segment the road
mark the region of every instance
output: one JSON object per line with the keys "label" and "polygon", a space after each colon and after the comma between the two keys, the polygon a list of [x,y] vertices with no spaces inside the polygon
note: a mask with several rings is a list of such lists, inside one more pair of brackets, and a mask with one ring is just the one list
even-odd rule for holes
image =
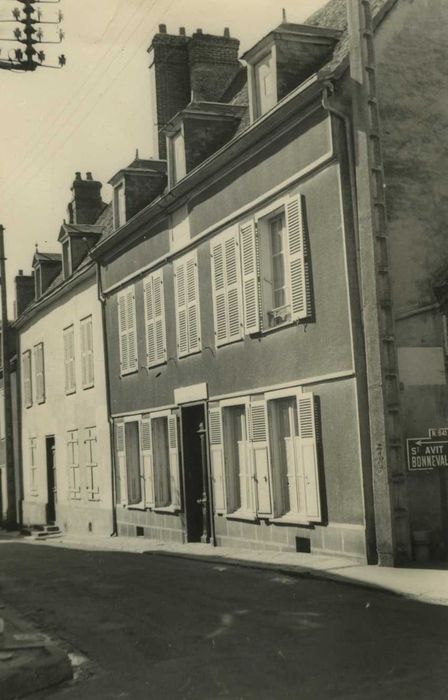
{"label": "road", "polygon": [[77,682],[36,697],[57,700],[173,699],[192,700],[319,700],[328,698],[346,700],[434,700],[447,698],[448,677],[447,650],[448,608],[422,604],[386,593],[323,580],[154,554],[85,551],[17,542],[0,543],[0,598],[61,642],[90,660]]}

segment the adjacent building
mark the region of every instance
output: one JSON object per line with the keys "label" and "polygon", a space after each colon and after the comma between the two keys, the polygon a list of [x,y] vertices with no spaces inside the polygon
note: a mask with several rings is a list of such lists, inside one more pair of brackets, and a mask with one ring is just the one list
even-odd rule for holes
{"label": "adjacent building", "polygon": [[69,206],[69,221],[62,224],[59,237],[60,252],[52,254],[35,251],[32,264],[33,276],[20,275],[16,278],[17,296],[17,319],[14,324],[17,333],[21,372],[21,425],[20,442],[23,476],[22,522],[26,525],[58,524],[64,531],[110,534],[113,528],[111,482],[110,441],[101,306],[98,296],[96,268],[88,253],[109,226],[110,210],[101,200],[101,183],[94,181],[89,172],[84,180],[78,172],[72,188],[73,199]]}

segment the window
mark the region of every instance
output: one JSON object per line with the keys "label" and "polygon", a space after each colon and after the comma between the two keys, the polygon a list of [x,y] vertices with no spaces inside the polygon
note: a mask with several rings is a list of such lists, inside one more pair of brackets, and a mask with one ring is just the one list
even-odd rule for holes
{"label": "window", "polygon": [[126,206],[125,193],[124,182],[115,187],[114,192],[114,220],[115,228],[118,228],[122,226],[126,223]]}
{"label": "window", "polygon": [[256,103],[255,110],[255,117],[260,117],[277,104],[277,92],[276,77],[275,58],[272,50],[262,59],[256,63],[253,69],[255,82],[255,99]]}
{"label": "window", "polygon": [[67,432],[67,464],[69,476],[69,498],[72,500],[81,500],[80,468],[79,465],[79,453],[78,430],[72,430]]}
{"label": "window", "polygon": [[88,497],[88,500],[93,501],[101,500],[99,496],[100,492],[98,470],[97,443],[97,434],[96,427],[92,427],[85,430],[85,441],[84,439],[85,451],[86,479],[86,485]]}
{"label": "window", "polygon": [[215,509],[217,513],[226,513],[242,519],[253,519],[258,516],[300,522],[320,521],[321,517],[315,412],[315,401],[312,394],[300,394],[271,400],[242,398],[239,403],[212,406],[209,410],[211,469]]}
{"label": "window", "polygon": [[196,252],[177,261],[174,266],[175,296],[177,343],[177,352],[180,357],[199,351],[201,347],[201,335],[199,301],[198,272],[197,257]]}
{"label": "window", "polygon": [[295,196],[266,216],[244,222],[240,226],[241,253],[243,284],[243,302],[245,326],[246,333],[253,333],[307,318],[311,315],[311,297],[309,267],[306,248],[304,202],[303,196]]}
{"label": "window", "polygon": [[93,333],[92,316],[89,316],[80,322],[81,339],[81,354],[82,376],[82,383],[83,389],[91,388],[94,384],[94,365],[93,342]]}
{"label": "window", "polygon": [[270,436],[272,464],[277,513],[287,519],[298,521],[319,521],[321,516],[316,438],[315,403],[312,393],[297,395],[269,401]]}
{"label": "window", "polygon": [[70,241],[66,240],[62,245],[63,269],[64,278],[70,277],[71,272],[71,262],[70,245]]}
{"label": "window", "polygon": [[172,180],[171,185],[173,186],[186,175],[185,143],[182,131],[180,130],[170,138],[171,172],[171,178]]}
{"label": "window", "polygon": [[38,496],[38,482],[37,455],[37,439],[33,436],[29,441],[30,468],[30,495],[34,497]]}
{"label": "window", "polygon": [[164,305],[163,274],[161,270],[145,278],[143,285],[144,289],[145,311],[146,341],[147,363],[148,368],[165,362],[167,357],[166,348],[165,316]]}
{"label": "window", "polygon": [[[122,504],[177,510],[181,507],[177,419],[176,415],[165,412],[162,414],[142,415],[140,420],[128,420],[116,423],[117,479],[117,501]],[[138,436],[141,440],[138,451]]]}
{"label": "window", "polygon": [[215,341],[217,346],[232,342],[241,338],[243,333],[240,284],[240,269],[239,246],[236,230],[232,229],[211,242],[212,270],[212,284],[214,309]]}
{"label": "window", "polygon": [[45,377],[44,354],[44,346],[42,342],[34,346],[34,357],[35,379],[36,401],[38,404],[45,403]]}
{"label": "window", "polygon": [[121,376],[138,370],[137,343],[136,321],[135,310],[135,301],[134,286],[118,294],[118,314],[119,332],[120,354]]}
{"label": "window", "polygon": [[215,407],[210,409],[210,446],[212,477],[215,505],[217,512],[226,512],[242,518],[254,519],[256,515],[268,517],[272,514],[272,507],[268,443],[268,431],[265,401],[250,402],[246,399],[243,403],[231,406]]}
{"label": "window", "polygon": [[23,391],[25,407],[30,408],[33,402],[32,389],[31,361],[31,352],[32,351],[28,350],[23,353],[22,361],[23,375]]}
{"label": "window", "polygon": [[65,381],[65,394],[71,394],[76,392],[76,382],[75,359],[75,349],[74,330],[74,326],[72,325],[67,328],[63,331],[64,349]]}

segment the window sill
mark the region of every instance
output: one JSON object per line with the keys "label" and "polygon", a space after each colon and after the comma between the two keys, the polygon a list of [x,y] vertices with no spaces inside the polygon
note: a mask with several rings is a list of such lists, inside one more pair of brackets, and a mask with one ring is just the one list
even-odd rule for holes
{"label": "window sill", "polygon": [[307,519],[295,514],[286,514],[276,518],[272,518],[269,520],[271,523],[278,524],[293,525],[304,526],[309,527],[312,523]]}
{"label": "window sill", "polygon": [[153,369],[167,364],[167,360],[165,358],[164,360],[158,361],[154,363],[148,364],[146,365],[146,369]]}
{"label": "window sill", "polygon": [[38,400],[35,402],[39,405],[45,404],[46,399],[44,398],[40,400]]}
{"label": "window sill", "polygon": [[200,348],[186,352],[181,354],[178,351],[178,356],[177,354],[178,359],[182,359],[190,356],[198,354],[202,352],[202,347],[200,347]]}
{"label": "window sill", "polygon": [[66,391],[65,394],[66,396],[70,396],[76,394],[76,388],[69,391]]}
{"label": "window sill", "polygon": [[227,519],[236,520],[241,520],[255,522],[258,520],[258,516],[255,514],[250,512],[238,510],[225,515]]}
{"label": "window sill", "polygon": [[229,340],[223,341],[219,343],[216,339],[216,335],[215,338],[215,345],[216,349],[218,349],[243,341],[245,337],[243,332],[241,337],[236,338]]}
{"label": "window sill", "polygon": [[89,384],[82,387],[83,390],[88,390],[94,388],[94,383],[90,384]]}
{"label": "window sill", "polygon": [[126,372],[120,372],[120,378],[124,378],[123,377],[138,373],[139,370],[138,367],[137,368],[130,370],[129,370]]}
{"label": "window sill", "polygon": [[155,512],[175,514],[181,512],[181,508],[176,506],[168,506],[164,507],[158,507],[151,509]]}

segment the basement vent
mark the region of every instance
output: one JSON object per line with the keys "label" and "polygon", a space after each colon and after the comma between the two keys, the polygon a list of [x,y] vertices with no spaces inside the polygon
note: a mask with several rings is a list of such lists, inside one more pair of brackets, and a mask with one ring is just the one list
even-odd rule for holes
{"label": "basement vent", "polygon": [[303,553],[311,553],[311,547],[310,538],[302,537],[297,537],[295,538],[296,542],[296,552]]}

